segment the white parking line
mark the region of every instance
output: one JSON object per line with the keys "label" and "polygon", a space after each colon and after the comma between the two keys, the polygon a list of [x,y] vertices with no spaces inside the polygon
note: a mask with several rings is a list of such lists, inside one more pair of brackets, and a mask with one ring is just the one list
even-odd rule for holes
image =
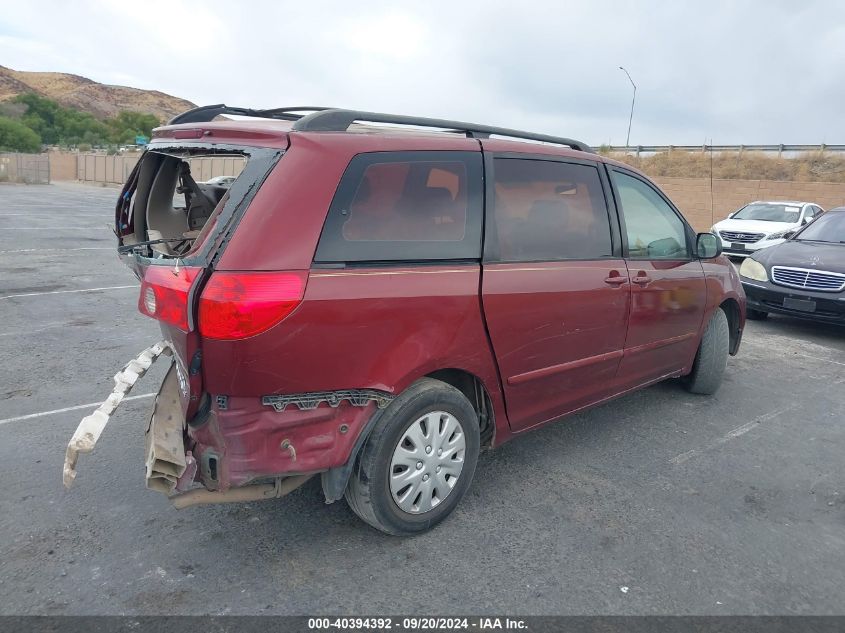
{"label": "white parking line", "polygon": [[797,408],[800,405],[794,404],[770,412],[759,416],[755,419],[732,430],[712,442],[703,448],[699,449],[694,449],[678,455],[669,460],[672,464],[679,465],[707,451],[715,448],[747,433],[762,423],[780,416],[787,412]]}
{"label": "white parking line", "polygon": [[23,297],[27,297],[47,295],[71,293],[82,293],[102,291],[122,289],[137,288],[141,286],[138,284],[132,284],[134,285],[129,285],[109,287],[104,287],[84,289],[66,290],[39,292],[0,296],[0,300]]}
{"label": "white parking line", "polygon": [[845,366],[845,363],[828,359],[818,357],[805,354],[798,352],[794,352],[794,355],[800,356],[820,361],[834,364],[842,366]]}
{"label": "white parking line", "polygon": [[45,252],[57,252],[76,251],[99,250],[115,250],[114,246],[110,247],[89,247],[67,248],[45,248],[41,249],[37,248],[10,250],[0,250],[0,254],[17,254],[22,253]]}
{"label": "white parking line", "polygon": [[24,332],[4,332],[0,333],[0,337],[29,335],[51,329],[64,326],[65,327],[69,327],[73,324],[69,322],[63,321],[61,322],[50,322],[39,328],[28,330]]}
{"label": "white parking line", "polygon": [[[37,418],[50,415],[68,412],[78,410],[98,407],[102,402],[91,403],[31,414],[4,419],[0,419],[0,425],[20,421]],[[147,393],[123,398],[124,402],[152,397],[156,395],[155,393]]]}

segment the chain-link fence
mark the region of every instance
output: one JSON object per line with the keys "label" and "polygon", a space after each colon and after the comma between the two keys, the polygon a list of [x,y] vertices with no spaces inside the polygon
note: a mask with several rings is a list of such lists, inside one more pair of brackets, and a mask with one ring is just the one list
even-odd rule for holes
{"label": "chain-link fence", "polygon": [[50,180],[50,166],[48,156],[44,154],[0,153],[0,182],[9,182],[33,184],[48,184]]}

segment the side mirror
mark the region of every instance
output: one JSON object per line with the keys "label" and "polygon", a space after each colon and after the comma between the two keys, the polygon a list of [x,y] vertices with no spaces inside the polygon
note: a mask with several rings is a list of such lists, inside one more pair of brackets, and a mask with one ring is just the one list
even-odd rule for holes
{"label": "side mirror", "polygon": [[810,221],[810,219],[806,217],[803,217],[801,221],[801,224],[802,226],[808,224]]}
{"label": "side mirror", "polygon": [[697,256],[701,259],[711,259],[719,256],[722,252],[722,247],[721,240],[713,234],[708,232],[709,233],[698,233],[696,240],[696,250]]}

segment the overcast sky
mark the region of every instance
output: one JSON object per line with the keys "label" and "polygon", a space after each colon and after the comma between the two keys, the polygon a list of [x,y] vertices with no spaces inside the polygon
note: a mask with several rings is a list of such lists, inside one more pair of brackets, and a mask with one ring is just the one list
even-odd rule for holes
{"label": "overcast sky", "polygon": [[460,119],[571,136],[595,145],[625,143],[632,88],[619,66],[626,66],[638,87],[631,137],[631,144],[768,143],[845,143],[845,2],[798,0],[672,2],[556,1],[484,2],[296,2],[155,0],[47,2],[5,2],[0,15],[0,64],[21,70],[70,72],[102,82],[159,90],[202,104],[223,102],[240,106],[326,105]]}

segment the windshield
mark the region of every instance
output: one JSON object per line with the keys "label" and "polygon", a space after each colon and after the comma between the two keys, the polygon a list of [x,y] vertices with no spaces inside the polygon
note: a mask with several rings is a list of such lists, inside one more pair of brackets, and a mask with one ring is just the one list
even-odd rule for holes
{"label": "windshield", "polygon": [[814,241],[836,243],[845,243],[845,212],[839,212],[830,214],[823,214],[795,236],[796,241]]}
{"label": "windshield", "polygon": [[798,223],[801,207],[787,204],[754,203],[746,206],[736,213],[732,219],[749,220],[755,220],[790,223]]}

